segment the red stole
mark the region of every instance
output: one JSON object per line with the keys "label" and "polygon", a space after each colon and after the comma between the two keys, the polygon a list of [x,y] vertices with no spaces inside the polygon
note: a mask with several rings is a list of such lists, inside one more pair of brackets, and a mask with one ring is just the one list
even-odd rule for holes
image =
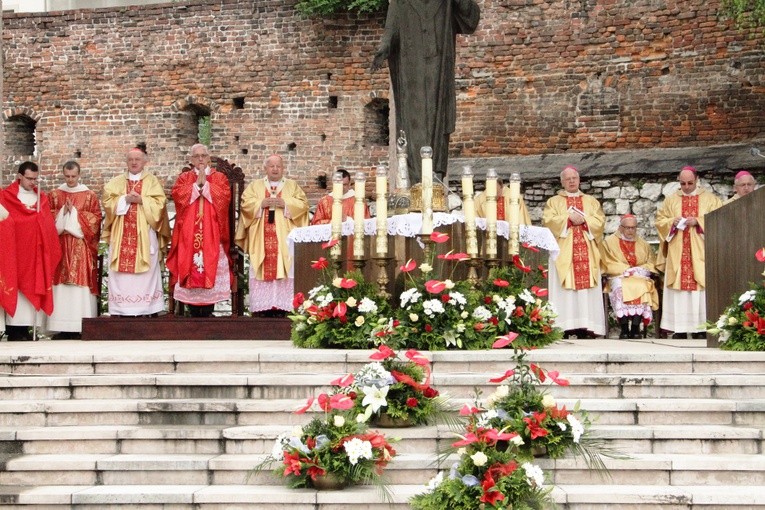
{"label": "red stole", "polygon": [[[265,256],[263,264],[263,281],[270,281],[276,280],[277,274],[277,269],[279,261],[279,244],[276,229],[276,222],[269,223],[267,216],[263,221],[264,229],[264,240]],[[281,197],[281,192],[275,195],[277,187],[269,184],[270,188],[270,197]],[[269,211],[265,209],[261,211],[263,215],[268,215]]]}
{"label": "red stole", "polygon": [[[637,267],[637,258],[635,249],[636,245],[635,241],[630,241],[620,238],[619,239],[619,245],[622,253],[630,267]],[[624,301],[625,304],[640,304],[641,300],[640,298],[633,299],[635,300]]]}
{"label": "red stole", "polygon": [[[123,221],[123,227],[122,240],[120,244],[119,263],[118,272],[134,273],[137,253],[138,241],[137,216],[138,203],[131,203]],[[128,179],[126,184],[127,186],[126,195],[133,191],[140,194],[142,190],[142,180],[132,181]]]}
{"label": "red stole", "polygon": [[[573,225],[569,224],[569,228],[573,236],[573,265],[575,285],[576,290],[586,289],[591,287],[590,269],[589,260],[589,251],[587,242],[584,233],[588,231],[586,223],[581,225]],[[567,208],[575,207],[580,211],[584,211],[583,201],[581,196],[566,196]]]}
{"label": "red stole", "polygon": [[[690,227],[686,227],[682,232],[682,249],[680,269],[681,290],[693,291],[698,289],[694,274],[693,266],[691,240]],[[682,207],[681,216],[685,218],[691,217],[698,218],[698,208],[699,202],[698,195],[686,196],[682,195]]]}

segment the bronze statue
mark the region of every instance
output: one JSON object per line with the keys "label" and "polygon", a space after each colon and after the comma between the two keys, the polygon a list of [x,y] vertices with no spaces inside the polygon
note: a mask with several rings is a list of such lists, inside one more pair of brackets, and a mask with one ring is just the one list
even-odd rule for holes
{"label": "bronze statue", "polygon": [[388,8],[384,36],[374,58],[373,70],[380,69],[384,60],[388,60],[389,68],[395,103],[396,129],[405,131],[408,141],[408,161],[410,186],[421,181],[421,159],[419,153],[421,146],[433,147],[434,171],[441,179],[445,175],[447,167],[449,138],[455,127],[456,116],[455,73],[456,33],[469,34],[475,32],[481,14],[478,4],[473,0],[391,0]]}

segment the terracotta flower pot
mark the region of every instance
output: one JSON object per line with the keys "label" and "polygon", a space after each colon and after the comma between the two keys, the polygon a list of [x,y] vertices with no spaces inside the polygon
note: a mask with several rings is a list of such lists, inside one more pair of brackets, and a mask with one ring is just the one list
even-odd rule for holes
{"label": "terracotta flower pot", "polygon": [[315,480],[312,480],[312,484],[315,489],[320,491],[329,490],[341,490],[349,485],[349,481],[345,478],[341,477],[334,473],[325,473],[327,474],[317,476]]}

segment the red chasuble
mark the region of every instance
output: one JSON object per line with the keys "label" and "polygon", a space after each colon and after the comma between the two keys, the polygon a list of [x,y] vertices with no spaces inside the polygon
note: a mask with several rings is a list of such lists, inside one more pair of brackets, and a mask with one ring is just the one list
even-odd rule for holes
{"label": "red chasuble", "polygon": [[[691,237],[689,228],[682,231],[682,249],[680,273],[681,285],[681,290],[694,291],[698,289],[693,268],[693,259],[691,243]],[[697,218],[699,215],[699,199],[698,195],[687,196],[685,194],[682,198],[682,218],[692,217]]]}
{"label": "red chasuble", "polygon": [[[0,307],[7,312],[11,316],[15,315],[17,302],[17,281],[16,252],[15,223],[13,218],[10,214],[5,220],[0,221],[0,246],[2,250],[2,256],[0,256]],[[0,202],[5,208],[4,194],[0,189]]]}
{"label": "red chasuble", "polygon": [[223,173],[214,170],[206,177],[210,189],[212,204],[202,195],[189,204],[197,178],[196,171],[184,171],[178,178],[171,193],[176,207],[176,220],[172,238],[171,248],[166,264],[171,274],[171,286],[178,282],[183,288],[214,288],[221,244],[228,257],[230,243],[229,220],[228,213],[231,194],[228,179]]}
{"label": "red chasuble", "polygon": [[19,182],[15,181],[3,191],[4,195],[3,202],[15,222],[16,246],[16,257],[18,280],[18,289],[30,302],[36,310],[41,310],[49,316],[53,310],[53,300],[52,289],[54,273],[61,258],[61,251],[58,236],[46,193],[40,193],[40,212],[36,206],[29,207],[18,200]]}
{"label": "red chasuble", "polygon": [[[588,230],[587,223],[580,225],[568,224],[573,236],[573,265],[575,284],[575,290],[589,289],[591,286],[588,245],[585,239],[585,234]],[[584,211],[583,201],[581,196],[567,196],[567,207],[574,207],[581,211]]]}

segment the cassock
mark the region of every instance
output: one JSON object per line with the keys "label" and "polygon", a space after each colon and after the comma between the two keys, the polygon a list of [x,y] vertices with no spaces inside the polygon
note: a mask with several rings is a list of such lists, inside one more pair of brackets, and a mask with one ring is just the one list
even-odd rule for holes
{"label": "cassock", "polygon": [[[164,296],[160,268],[161,255],[165,252],[170,236],[169,221],[166,208],[166,197],[159,179],[146,170],[137,175],[127,173],[115,177],[105,185],[102,200],[105,213],[105,220],[101,238],[109,245],[108,259],[109,263],[108,283],[110,315],[150,315],[164,310]],[[125,197],[131,191],[137,191],[142,197],[143,204],[127,203]]]}
{"label": "cassock", "polygon": [[14,221],[3,204],[4,196],[2,190],[0,190],[0,245],[5,252],[0,258],[0,332],[5,331],[5,314],[13,315],[15,313],[17,304],[17,284],[15,226]]}
{"label": "cassock", "polygon": [[[294,228],[308,225],[308,202],[305,194],[296,181],[284,178],[277,182],[270,182],[267,177],[251,182],[243,192],[239,220],[235,238],[236,244],[249,254],[250,266],[249,291],[251,312],[275,309],[291,311],[294,286],[293,275],[293,261],[287,243],[287,235]],[[261,208],[261,201],[268,197],[278,197],[284,200],[286,208],[269,211]]]}
{"label": "cassock", "polygon": [[[55,272],[53,289],[55,308],[48,320],[47,329],[51,331],[70,332],[82,332],[82,318],[95,317],[97,312],[98,280],[98,247],[102,217],[99,197],[86,186],[81,184],[73,188],[63,184],[50,194],[51,209],[54,216],[63,256]],[[67,212],[65,207],[68,202],[72,205],[71,212]]]}
{"label": "cassock", "polygon": [[[3,203],[13,221],[16,248],[14,252],[7,251],[3,245],[4,256],[15,257],[17,277],[17,300],[15,314],[6,314],[6,326],[32,326],[35,322],[36,311],[41,311],[50,316],[54,309],[53,290],[53,277],[61,256],[61,250],[48,198],[44,192],[40,192],[39,209],[37,191],[27,191],[19,186],[19,182],[15,181],[3,191]],[[42,326],[41,317],[37,316],[37,324]]]}
{"label": "cassock", "polygon": [[205,171],[206,179],[201,189],[197,186],[198,170],[182,172],[173,187],[172,194],[176,209],[176,217],[171,246],[166,265],[171,275],[170,285],[174,286],[174,300],[197,306],[208,305],[229,299],[231,294],[229,211],[231,196],[229,181],[223,173],[208,167]]}
{"label": "cassock", "polygon": [[[710,192],[697,187],[692,194],[686,195],[680,190],[666,198],[662,206],[657,212],[655,223],[661,243],[660,247],[661,255],[665,260],[662,321],[660,328],[677,333],[692,333],[705,331],[706,312],[705,291],[704,215],[722,206],[721,200]],[[693,227],[677,228],[672,225],[676,217],[696,217],[699,225]]]}
{"label": "cassock", "polygon": [[[593,197],[580,192],[568,193],[562,190],[547,201],[543,213],[543,225],[553,233],[559,245],[560,253],[556,259],[549,262],[548,274],[549,300],[554,306],[558,314],[555,325],[565,330],[586,329],[597,335],[605,335],[605,318],[602,299],[602,288],[600,268],[600,252],[598,246],[603,236],[605,217],[599,202]],[[578,226],[571,224],[569,220],[569,212],[573,208],[584,213],[585,223]]]}
{"label": "cassock", "polygon": [[[309,224],[314,225],[327,224],[331,223],[332,214],[333,198],[331,194],[321,197],[318,203],[314,214]],[[342,213],[344,218],[354,218],[355,210],[355,192],[352,188],[342,197]],[[368,207],[365,203],[365,218],[372,218]]]}
{"label": "cassock", "polygon": [[[502,200],[497,200],[497,220],[509,221],[510,201],[510,191],[509,187],[503,186],[502,191]],[[519,197],[519,225],[532,225],[525,201],[523,197]],[[476,216],[486,218],[486,207],[487,201],[485,192],[476,196],[475,202]]]}
{"label": "cassock", "polygon": [[617,232],[605,238],[601,246],[601,267],[609,279],[607,290],[612,308],[618,318],[629,316],[641,316],[647,320],[652,320],[652,310],[659,309],[658,293],[650,275],[657,273],[655,266],[655,255],[649,244],[641,238],[637,237],[633,240],[627,240]]}

